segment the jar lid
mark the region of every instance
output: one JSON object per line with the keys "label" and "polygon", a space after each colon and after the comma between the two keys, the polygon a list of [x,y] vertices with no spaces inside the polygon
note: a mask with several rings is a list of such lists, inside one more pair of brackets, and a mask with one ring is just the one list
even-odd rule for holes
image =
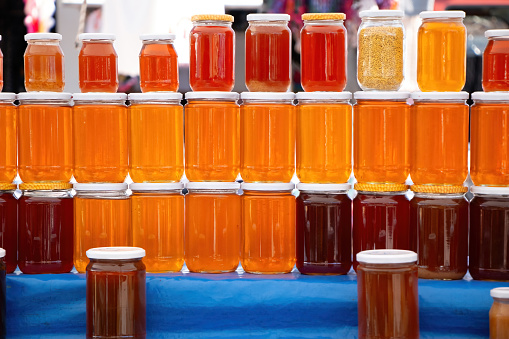
{"label": "jar lid", "polygon": [[409,187],[405,184],[378,184],[360,183],[356,183],[354,187],[357,191],[378,192],[399,192],[406,191]]}
{"label": "jar lid", "polygon": [[290,21],[290,15],[286,14],[262,13],[253,13],[247,15],[247,21]]}
{"label": "jar lid", "polygon": [[125,259],[136,259],[143,258],[146,254],[144,248],[134,247],[105,247],[93,248],[86,251],[86,254],[89,259],[122,260]]}
{"label": "jar lid", "polygon": [[243,183],[241,186],[242,190],[257,191],[289,191],[294,189],[295,185],[292,183]]}
{"label": "jar lid", "polygon": [[5,249],[1,248],[0,249],[0,258],[1,258],[5,257],[6,253]]}
{"label": "jar lid", "polygon": [[465,16],[465,12],[463,11],[459,11],[451,10],[449,11],[424,11],[419,14],[420,18],[424,19],[431,18],[464,18]]}
{"label": "jar lid", "polygon": [[343,13],[304,13],[306,14],[302,14],[301,18],[306,21],[309,20],[345,20],[347,16]]}
{"label": "jar lid", "polygon": [[509,287],[498,287],[500,288],[495,288],[490,290],[490,296],[494,298],[507,299],[509,299]]}
{"label": "jar lid", "polygon": [[359,17],[361,18],[368,17],[402,17],[404,16],[404,12],[400,10],[364,10],[359,13]]}
{"label": "jar lid", "polygon": [[354,93],[354,99],[383,100],[405,100],[411,97],[409,92],[386,91],[358,91]]}
{"label": "jar lid", "polygon": [[213,91],[197,91],[195,92],[189,92],[185,93],[185,99],[213,99],[234,100],[238,100],[239,98],[239,94],[235,92]]}
{"label": "jar lid", "polygon": [[140,40],[144,41],[149,40],[174,40],[176,39],[176,35],[175,34],[165,33],[163,34],[144,34],[139,36]]}
{"label": "jar lid", "polygon": [[15,93],[7,92],[0,92],[0,100],[7,101],[7,100],[11,101],[15,101],[17,99],[17,95]]}
{"label": "jar lid", "polygon": [[17,95],[17,96],[20,101],[27,100],[71,100],[73,94],[69,93],[59,92],[22,92]]}
{"label": "jar lid", "polygon": [[376,264],[393,264],[408,263],[412,263],[417,261],[417,253],[410,251],[406,250],[390,249],[382,249],[378,250],[370,250],[358,252],[356,256],[357,262],[361,263]]}
{"label": "jar lid", "polygon": [[189,190],[236,190],[240,189],[240,183],[234,182],[189,182],[184,186]]}
{"label": "jar lid", "polygon": [[17,187],[17,185],[12,183],[0,183],[0,190],[4,191],[7,190],[15,190]]}
{"label": "jar lid", "polygon": [[509,29],[499,29],[495,30],[489,30],[485,31],[485,36],[486,38],[495,37],[509,37]]}
{"label": "jar lid", "polygon": [[77,191],[117,191],[126,190],[129,186],[125,183],[75,183],[73,188]]}
{"label": "jar lid", "polygon": [[507,92],[473,92],[471,96],[473,101],[477,100],[484,101],[509,101],[509,96]]}
{"label": "jar lid", "polygon": [[116,38],[117,37],[113,34],[103,33],[81,33],[78,38],[79,38],[80,41],[87,40],[115,40]]}
{"label": "jar lid", "polygon": [[72,187],[74,186],[70,183],[61,183],[55,182],[53,183],[23,183],[19,185],[19,189],[22,190],[62,190],[74,188]]}
{"label": "jar lid", "polygon": [[192,22],[199,21],[217,21],[230,22],[234,22],[234,18],[232,15],[222,14],[223,15],[217,14],[204,14],[200,15],[194,15],[190,18]]}
{"label": "jar lid", "polygon": [[505,187],[501,187],[483,186],[471,186],[470,188],[470,192],[474,194],[484,194],[503,195],[509,195],[509,186]]}
{"label": "jar lid", "polygon": [[257,100],[294,100],[295,98],[295,93],[291,92],[243,92],[240,94],[240,98],[244,100],[248,100],[252,99]]}
{"label": "jar lid", "polygon": [[419,193],[441,193],[445,194],[462,193],[466,193],[468,190],[468,188],[464,186],[458,185],[413,185],[409,188],[414,192]]}
{"label": "jar lid", "polygon": [[296,188],[300,191],[308,191],[327,192],[346,191],[351,189],[352,185],[347,183],[341,184],[315,184],[303,183],[299,183]]}
{"label": "jar lid", "polygon": [[24,36],[25,41],[36,40],[56,40],[61,41],[62,39],[62,35],[57,33],[29,33]]}
{"label": "jar lid", "polygon": [[147,92],[145,93],[131,93],[127,96],[128,100],[141,101],[165,101],[178,100],[178,101],[182,100],[182,94],[178,92]]}
{"label": "jar lid", "polygon": [[411,98],[415,100],[466,100],[470,97],[468,92],[460,91],[462,92],[415,92],[411,93]]}
{"label": "jar lid", "polygon": [[300,92],[296,93],[295,98],[298,100],[348,100],[352,98],[352,93],[347,91],[343,91],[345,92]]}
{"label": "jar lid", "polygon": [[89,93],[75,93],[72,95],[74,100],[77,101],[123,101],[127,100],[127,94],[123,93],[105,93],[95,92],[91,92]]}
{"label": "jar lid", "polygon": [[173,183],[133,183],[128,187],[133,191],[153,191],[174,190],[180,190],[184,188],[184,184],[180,182],[177,182]]}

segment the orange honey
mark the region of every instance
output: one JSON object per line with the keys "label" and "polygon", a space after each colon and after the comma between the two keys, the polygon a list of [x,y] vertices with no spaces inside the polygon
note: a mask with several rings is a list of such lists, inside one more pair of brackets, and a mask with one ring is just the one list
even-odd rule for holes
{"label": "orange honey", "polygon": [[21,103],[18,112],[18,152],[19,174],[22,181],[26,183],[35,182],[70,182],[73,172],[73,134],[71,98],[71,93],[56,93],[41,92],[37,93],[20,93],[18,97]]}
{"label": "orange honey", "polygon": [[241,175],[244,181],[249,182],[290,182],[295,170],[295,142],[296,110],[292,103],[295,95],[290,93],[245,92],[240,95],[243,102],[241,109]]}
{"label": "orange honey", "polygon": [[297,94],[298,103],[297,110],[296,155],[296,169],[299,180],[304,183],[340,183],[348,181],[352,171],[352,107],[349,102],[351,92],[340,92],[318,93],[301,92]]}
{"label": "orange honey", "polygon": [[3,131],[0,135],[0,183],[10,183],[15,179],[17,172],[17,108],[14,104],[14,100],[16,100],[16,94],[12,93],[0,93],[0,131]]}
{"label": "orange honey", "polygon": [[118,93],[89,93],[81,94],[74,94],[74,149],[75,153],[74,172],[75,179],[80,183],[99,182],[120,183],[124,181],[128,171],[128,116],[125,104],[126,94]]}
{"label": "orange honey", "polygon": [[79,37],[83,44],[79,56],[79,86],[82,93],[93,92],[106,92],[115,93],[119,87],[118,74],[117,55],[114,48],[113,43],[115,36],[110,34],[92,33],[82,33]]}
{"label": "orange honey", "polygon": [[[184,173],[183,134],[183,108],[180,104],[182,94],[166,92],[164,93],[133,93],[128,96],[132,106],[128,107],[129,117],[129,171],[131,178],[134,182],[171,182],[179,181]],[[151,149],[146,149],[149,144]]]}
{"label": "orange honey", "polygon": [[177,272],[181,270],[184,262],[184,197],[181,193],[184,184],[178,183],[161,184],[151,183],[149,184],[131,184],[130,188],[133,192],[131,199],[131,212],[133,235],[133,246],[143,248],[147,251],[143,261],[145,263],[147,272]]}
{"label": "orange honey", "polygon": [[140,68],[140,87],[142,92],[163,91],[170,91],[174,92],[178,90],[179,85],[178,62],[177,54],[174,47],[173,42],[175,39],[175,34],[163,34],[161,35],[143,35],[140,37],[143,43],[139,56]]}
{"label": "orange honey", "polygon": [[357,100],[354,110],[354,136],[353,140],[354,146],[354,174],[359,183],[404,183],[409,173],[409,128],[410,106],[405,103],[410,93],[402,92],[356,92],[354,96]]}
{"label": "orange honey", "polygon": [[186,185],[189,191],[185,198],[185,259],[187,267],[191,272],[214,273],[231,272],[237,269],[240,259],[240,237],[241,207],[240,196],[236,194],[240,186],[238,183],[226,182],[215,182],[211,183],[197,182],[191,182]]}

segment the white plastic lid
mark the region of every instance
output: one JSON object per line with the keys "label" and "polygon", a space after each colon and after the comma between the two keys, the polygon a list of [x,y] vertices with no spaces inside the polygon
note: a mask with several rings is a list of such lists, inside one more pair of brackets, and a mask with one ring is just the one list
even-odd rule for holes
{"label": "white plastic lid", "polygon": [[115,191],[126,190],[129,186],[125,183],[74,183],[73,188],[77,191]]}
{"label": "white plastic lid", "polygon": [[139,39],[143,41],[150,40],[174,40],[176,39],[176,35],[174,34],[167,33],[163,34],[146,34],[140,35]]}
{"label": "white plastic lid", "polygon": [[410,93],[408,92],[383,91],[358,91],[354,93],[354,98],[357,99],[387,100],[405,100],[410,97]]}
{"label": "white plastic lid", "polygon": [[22,101],[23,100],[71,100],[72,96],[72,94],[71,93],[59,92],[22,92],[17,95],[17,98]]}
{"label": "white plastic lid", "polygon": [[0,258],[1,258],[5,257],[6,253],[5,249],[1,248],[0,249]]}
{"label": "white plastic lid", "polygon": [[17,99],[17,95],[15,93],[5,92],[0,92],[0,100],[6,101],[8,100],[13,101]]}
{"label": "white plastic lid", "polygon": [[300,191],[308,191],[327,192],[346,191],[351,189],[352,185],[347,183],[341,184],[315,184],[303,183],[299,183],[296,188]]}
{"label": "white plastic lid", "polygon": [[357,261],[361,263],[376,264],[390,264],[411,263],[417,261],[417,253],[410,251],[406,250],[388,249],[381,249],[379,250],[370,250],[364,251],[357,253],[356,257]]}
{"label": "white plastic lid", "polygon": [[423,19],[432,18],[464,18],[465,16],[465,12],[463,11],[449,10],[451,11],[425,11],[421,12],[419,16]]}
{"label": "white plastic lid", "polygon": [[404,16],[404,12],[400,10],[364,10],[359,13],[359,17],[361,18],[368,17],[402,17]]}
{"label": "white plastic lid", "polygon": [[411,93],[411,98],[415,100],[466,100],[470,97],[468,92],[461,91],[463,92],[415,92]]}
{"label": "white plastic lid", "polygon": [[184,186],[189,190],[237,190],[241,187],[240,183],[234,182],[189,182]]}
{"label": "white plastic lid", "polygon": [[86,251],[86,254],[89,259],[122,260],[125,259],[137,259],[145,257],[145,251],[143,248],[135,247],[122,247],[105,247],[93,248]]}
{"label": "white plastic lid", "polygon": [[294,189],[295,185],[292,183],[243,183],[241,186],[242,190],[257,191],[289,191]]}
{"label": "white plastic lid", "polygon": [[251,100],[249,99],[258,100],[294,100],[295,98],[295,93],[291,92],[243,92],[240,94],[240,98],[244,100]]}
{"label": "white plastic lid", "polygon": [[484,101],[509,101],[509,94],[506,92],[473,92],[471,96],[473,101],[477,100]]}
{"label": "white plastic lid", "polygon": [[91,92],[89,93],[75,93],[72,95],[74,100],[77,101],[123,101],[127,100],[127,94],[123,93],[105,93],[95,92]]}
{"label": "white plastic lid", "polygon": [[490,296],[494,298],[507,299],[509,299],[509,287],[498,287],[500,288],[495,288],[490,290]]}
{"label": "white plastic lid", "polygon": [[178,92],[147,92],[145,93],[130,93],[127,98],[130,100],[139,101],[164,101],[179,100],[179,102],[182,98],[182,94]]}
{"label": "white plastic lid", "polygon": [[197,91],[195,92],[189,92],[185,93],[185,99],[215,99],[234,100],[238,100],[239,98],[239,94],[235,92],[213,91]]}
{"label": "white plastic lid", "polygon": [[490,37],[509,37],[509,29],[500,29],[496,30],[489,30],[485,31],[485,37],[489,38]]}
{"label": "white plastic lid", "polygon": [[80,41],[87,40],[115,40],[116,38],[117,37],[113,34],[103,33],[83,33],[78,36]]}
{"label": "white plastic lid", "polygon": [[153,191],[174,190],[180,190],[184,188],[184,184],[180,182],[175,182],[177,183],[133,183],[128,187],[133,191]]}
{"label": "white plastic lid", "polygon": [[61,41],[62,39],[62,35],[57,33],[29,33],[24,36],[25,41],[36,40],[56,40]]}
{"label": "white plastic lid", "polygon": [[509,195],[509,186],[507,187],[499,187],[479,186],[471,186],[470,188],[470,192],[474,194],[484,194],[503,195]]}
{"label": "white plastic lid", "polygon": [[286,14],[261,13],[259,14],[257,13],[247,14],[247,21],[290,21],[290,15]]}
{"label": "white plastic lid", "polygon": [[352,93],[347,91],[343,91],[345,92],[300,92],[296,93],[295,98],[298,100],[348,100],[352,98]]}

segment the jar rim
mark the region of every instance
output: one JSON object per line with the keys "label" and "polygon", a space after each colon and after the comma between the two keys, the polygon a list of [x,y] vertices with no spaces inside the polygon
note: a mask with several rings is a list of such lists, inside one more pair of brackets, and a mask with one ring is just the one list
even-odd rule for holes
{"label": "jar rim", "polygon": [[119,246],[115,247],[105,247],[93,248],[86,251],[86,254],[89,259],[96,259],[115,260],[138,259],[145,257],[146,254],[144,248],[134,247],[124,247]]}
{"label": "jar rim", "polygon": [[370,250],[358,252],[356,256],[357,262],[361,263],[374,264],[395,264],[412,263],[417,261],[417,253],[410,251],[406,250],[388,249],[382,249],[378,250]]}

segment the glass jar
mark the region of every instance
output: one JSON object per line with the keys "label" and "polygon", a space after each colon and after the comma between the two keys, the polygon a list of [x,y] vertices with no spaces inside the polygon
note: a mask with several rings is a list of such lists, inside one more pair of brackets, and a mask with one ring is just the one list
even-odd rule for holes
{"label": "glass jar", "polygon": [[43,182],[62,182],[67,183],[71,180],[73,173],[73,118],[71,98],[71,93],[28,92],[18,94],[20,105],[18,109],[18,160],[19,174],[22,181],[26,183]]}
{"label": "glass jar", "polygon": [[6,268],[4,260],[6,253],[5,249],[0,248],[0,316],[0,337],[6,338],[6,320],[7,316],[6,311]]}
{"label": "glass jar", "polygon": [[0,183],[11,183],[16,178],[17,172],[17,120],[18,118],[17,107],[14,103],[17,98],[16,93],[0,93],[0,131],[3,131],[0,135]]}
{"label": "glass jar", "polygon": [[47,184],[36,184],[26,183],[19,186],[22,193],[18,203],[18,266],[23,273],[28,274],[68,273],[73,269],[73,243],[74,237],[73,200],[71,193],[72,184],[65,183]]}
{"label": "glass jar", "polygon": [[249,182],[290,182],[295,171],[296,110],[293,104],[295,93],[242,92],[240,97],[243,101],[241,108],[241,175],[244,181]]}
{"label": "glass jar", "polygon": [[174,46],[175,34],[147,34],[139,36],[143,44],[139,55],[140,71],[140,87],[142,92],[166,91],[177,92],[179,85],[178,62],[178,57]]}
{"label": "glass jar", "polygon": [[391,183],[404,184],[409,174],[409,150],[410,106],[406,102],[410,95],[408,92],[355,92],[354,97],[357,101],[353,107],[354,111],[353,133],[354,163],[354,174],[359,183]]}
{"label": "glass jar", "polygon": [[484,37],[488,38],[488,43],[483,54],[483,72],[482,85],[485,92],[500,91],[509,91],[509,29],[505,29],[501,30],[487,30]]}
{"label": "glass jar", "polygon": [[492,280],[509,281],[509,249],[507,245],[509,242],[509,229],[505,226],[509,224],[509,187],[487,187],[471,186],[471,192],[475,195],[470,203],[469,267],[469,271],[474,280]]}
{"label": "glass jar", "polygon": [[137,247],[105,247],[88,249],[86,253],[90,261],[86,269],[86,339],[103,338],[146,339],[146,270],[142,259],[145,255],[145,250]]}
{"label": "glass jar", "polygon": [[493,299],[493,303],[489,313],[489,317],[490,339],[504,339],[509,337],[509,288],[505,287],[498,287],[500,288],[495,288],[490,291],[490,295]]}
{"label": "glass jar", "polygon": [[230,91],[234,88],[235,74],[235,33],[231,26],[235,18],[231,15],[210,15],[196,15],[192,16],[193,27],[190,33],[190,48],[189,81],[190,86],[193,91]]}
{"label": "glass jar", "polygon": [[269,274],[288,273],[292,271],[296,261],[296,207],[295,198],[292,194],[295,185],[291,183],[243,183],[241,187],[243,191],[242,202],[242,226],[241,261],[243,269],[248,273]]}
{"label": "glass jar", "polygon": [[454,185],[461,186],[466,179],[468,174],[469,111],[469,106],[465,103],[469,96],[468,92],[415,92],[410,95],[414,102],[411,111],[410,120],[411,124],[410,161],[410,174],[414,184],[422,185],[426,184],[439,185]]}
{"label": "glass jar", "polygon": [[421,91],[426,92],[436,91],[441,92],[456,92],[461,91],[465,84],[466,76],[466,44],[467,35],[466,28],[462,21],[465,16],[465,12],[461,11],[425,11],[420,13],[422,23],[418,31],[417,64],[417,82]]}
{"label": "glass jar", "polygon": [[307,13],[302,15],[304,25],[300,32],[301,42],[301,81],[302,87],[306,92],[323,91],[330,91],[339,92],[343,91],[346,86],[347,80],[347,31],[343,24],[346,17],[344,13]]}
{"label": "glass jar", "polygon": [[131,212],[133,235],[133,245],[146,249],[145,264],[148,272],[177,272],[181,270],[184,262],[184,197],[182,193],[183,183],[134,183],[129,186],[132,191],[131,200]]}
{"label": "glass jar", "polygon": [[471,123],[470,127],[471,131],[470,140],[471,154],[470,175],[475,186],[509,186],[509,140],[507,136],[509,135],[509,99],[506,93],[494,93],[476,92],[471,95],[474,103],[471,107]]}
{"label": "glass jar", "polygon": [[125,246],[132,246],[133,233],[131,223],[131,209],[129,196],[126,196],[127,184],[79,184],[73,184],[77,194],[74,199],[74,234],[75,238],[74,247],[74,263],[76,270],[80,273],[84,273],[88,262],[86,255],[87,250],[94,247]]}
{"label": "glass jar", "polygon": [[190,182],[185,185],[189,192],[185,197],[185,259],[187,268],[192,272],[209,273],[215,273],[232,272],[236,270],[239,264],[240,256],[240,244],[241,202],[238,193],[241,184],[233,182]]}
{"label": "glass jar", "polygon": [[[410,202],[405,195],[407,191],[407,186],[403,184],[384,184],[378,185],[362,184],[357,183],[354,188],[359,192],[353,200],[353,252],[354,258],[358,252],[367,250],[388,249],[416,250],[415,246],[416,240],[411,239],[410,218]],[[358,266],[358,262],[354,259],[353,268],[357,270]]]}
{"label": "glass jar", "polygon": [[361,11],[359,15],[362,20],[358,30],[357,71],[357,81],[362,90],[395,91],[399,89],[404,78],[404,40],[405,32],[402,20],[404,15],[403,11],[395,10],[369,10],[367,11]]}
{"label": "glass jar", "polygon": [[75,154],[74,169],[74,178],[81,183],[123,183],[128,173],[128,114],[126,104],[127,95],[122,93],[76,93],[73,95],[74,101],[74,150]]}
{"label": "glass jar", "polygon": [[208,92],[189,92],[184,96],[188,101],[185,107],[185,169],[186,177],[191,181],[235,181],[239,173],[240,163],[240,110],[237,101],[239,97],[238,93],[206,91]]}
{"label": "glass jar", "polygon": [[[16,188],[16,184],[4,183],[0,183],[0,245],[8,254],[2,259],[5,265],[5,269],[7,273],[13,273],[17,266],[17,262],[18,244],[17,240],[18,230],[18,202],[14,194]],[[0,317],[0,319],[4,319],[4,317]]]}
{"label": "glass jar", "polygon": [[24,62],[25,88],[27,92],[38,91],[63,92],[65,85],[65,70],[64,55],[59,43],[62,39],[62,35],[57,33],[30,33],[25,35],[25,40],[28,44],[24,54]]}
{"label": "glass jar", "polygon": [[403,250],[373,250],[357,253],[357,259],[359,265],[357,271],[358,305],[358,329],[359,339],[388,338],[400,338],[415,339],[419,338],[418,276],[416,263],[418,255],[414,252]]}
{"label": "glass jar", "polygon": [[290,15],[286,14],[247,14],[247,20],[249,25],[245,33],[245,70],[246,86],[250,92],[285,92],[289,90],[291,85],[291,32],[288,26]]}
{"label": "glass jar", "polygon": [[411,201],[410,222],[410,229],[417,233],[418,269],[419,278],[450,280],[462,279],[467,271],[469,212],[469,204],[464,195],[468,189],[463,186],[447,186],[413,185],[411,190],[416,193]]}
{"label": "glass jar", "polygon": [[352,221],[351,214],[352,210],[351,205],[352,203],[346,192],[351,188],[351,184],[310,184],[300,183],[296,185],[300,193],[296,200],[296,267],[303,274],[322,274],[326,275],[339,274],[347,274],[351,266],[351,229]]}
{"label": "glass jar", "polygon": [[131,104],[128,109],[129,131],[129,172],[131,179],[135,182],[179,182],[184,172],[184,161],[183,108],[181,104],[182,94],[169,92],[152,92],[148,93],[132,93],[127,96]]}
{"label": "glass jar", "polygon": [[351,92],[300,92],[295,95],[298,101],[297,110],[296,160],[297,175],[300,181],[306,183],[335,183],[348,181],[352,171],[352,107],[349,101],[351,97]]}
{"label": "glass jar", "polygon": [[117,92],[119,84],[118,77],[118,58],[113,43],[116,38],[114,34],[94,33],[83,33],[79,35],[79,40],[83,43],[79,55],[79,86],[82,93],[93,92],[104,92],[113,93]]}

